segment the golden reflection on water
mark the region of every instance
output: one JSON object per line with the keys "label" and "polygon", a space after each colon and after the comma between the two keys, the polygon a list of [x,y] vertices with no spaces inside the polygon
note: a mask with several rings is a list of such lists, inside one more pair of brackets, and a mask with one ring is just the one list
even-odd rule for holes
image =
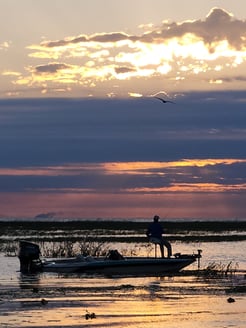
{"label": "golden reflection on water", "polygon": [[[177,327],[191,328],[204,327],[228,327],[232,325],[243,328],[243,324],[245,321],[245,300],[238,298],[236,303],[231,304],[227,303],[225,297],[211,296],[195,296],[177,296],[173,298],[137,299],[133,300],[126,297],[122,300],[113,298],[103,299],[88,298],[79,302],[69,306],[69,301],[65,299],[57,305],[55,300],[49,300],[49,303],[43,307],[34,303],[28,305],[23,300],[16,312],[13,312],[2,319],[2,323],[14,327],[75,327],[80,326],[87,327],[87,325],[91,327],[132,327],[151,328],[158,324],[172,328]],[[85,313],[95,313],[96,318],[86,320]]]}
{"label": "golden reflection on water", "polygon": [[[188,328],[229,327],[233,326],[242,328],[246,319],[246,299],[244,294],[231,295],[237,300],[233,303],[227,303],[228,295],[224,292],[229,285],[234,285],[238,278],[212,279],[191,276],[126,278],[87,278],[76,276],[72,277],[64,276],[50,276],[48,274],[39,276],[38,290],[34,292],[33,287],[38,285],[36,280],[32,286],[32,281],[23,288],[23,285],[8,288],[7,298],[3,288],[0,297],[0,321],[4,327],[55,327],[116,327],[121,328],[130,327],[141,328],[164,327],[175,328],[179,327]],[[96,318],[86,320],[86,313],[95,313]],[[47,300],[42,304],[41,299]]]}

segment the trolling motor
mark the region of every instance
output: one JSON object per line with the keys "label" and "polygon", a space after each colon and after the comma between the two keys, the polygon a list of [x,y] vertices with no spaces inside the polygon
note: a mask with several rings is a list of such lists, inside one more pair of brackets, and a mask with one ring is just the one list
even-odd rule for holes
{"label": "trolling motor", "polygon": [[40,258],[40,251],[39,246],[33,243],[25,241],[20,241],[19,244],[19,252],[18,257],[20,261],[20,272],[23,273],[33,273],[41,270],[42,268],[42,264]]}
{"label": "trolling motor", "polygon": [[202,251],[203,250],[199,249],[197,250],[197,254],[184,254],[178,253],[174,254],[174,257],[177,258],[192,258],[197,259],[198,265],[198,270],[200,270],[201,260],[202,255]]}
{"label": "trolling motor", "polygon": [[200,270],[201,259],[202,255],[200,254],[202,254],[202,250],[200,249],[196,250],[199,252],[197,253],[196,257],[198,260],[198,270]]}

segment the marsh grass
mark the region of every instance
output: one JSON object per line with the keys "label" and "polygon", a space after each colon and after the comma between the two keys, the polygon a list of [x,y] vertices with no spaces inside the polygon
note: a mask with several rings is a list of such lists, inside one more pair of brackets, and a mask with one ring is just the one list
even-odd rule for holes
{"label": "marsh grass", "polygon": [[9,257],[14,257],[18,255],[18,242],[13,241],[9,241],[6,243],[1,243],[0,246],[0,252],[4,254]]}
{"label": "marsh grass", "polygon": [[40,248],[42,256],[47,258],[66,257],[74,257],[79,255],[86,256],[91,256],[95,257],[104,256],[108,253],[109,247],[106,242],[100,242],[92,241],[85,236],[84,239],[76,242],[67,241],[59,242],[40,242]]}
{"label": "marsh grass", "polygon": [[[42,242],[39,244],[40,246],[42,256],[47,258],[64,257],[74,257],[80,255],[84,256],[101,257],[106,257],[110,250],[110,245],[106,242],[95,241],[90,239],[91,238],[84,237],[84,239],[73,243],[69,241],[59,242]],[[137,244],[130,248],[124,247],[126,248],[121,248],[120,252],[124,257],[131,256],[138,256],[141,251],[141,247]],[[144,245],[148,258],[153,251],[154,247],[150,242]]]}
{"label": "marsh grass", "polygon": [[[16,256],[18,253],[18,242],[23,239],[29,241],[42,245],[42,253],[46,257],[57,257],[72,256],[75,254],[88,254],[92,256],[96,256],[103,254],[107,251],[106,245],[109,243],[146,244],[146,254],[151,254],[153,251],[153,246],[148,244],[145,232],[149,222],[121,221],[91,221],[36,221],[14,221],[12,222],[0,221],[0,251],[9,256]],[[238,221],[218,222],[220,221],[204,222],[197,221],[191,222],[174,222],[166,221],[162,223],[169,242],[174,242],[178,241],[186,243],[195,242],[211,242],[234,241],[242,241],[246,240],[246,221]]]}
{"label": "marsh grass", "polygon": [[201,270],[200,273],[201,274],[207,277],[227,277],[228,275],[232,275],[236,273],[239,267],[239,265],[238,263],[234,263],[231,261],[227,264],[226,264],[219,262],[220,263],[213,262],[209,264],[208,265],[205,269]]}

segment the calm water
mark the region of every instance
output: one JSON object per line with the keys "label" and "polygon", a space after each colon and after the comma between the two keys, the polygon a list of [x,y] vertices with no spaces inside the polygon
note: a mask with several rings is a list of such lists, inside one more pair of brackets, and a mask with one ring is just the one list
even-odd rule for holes
{"label": "calm water", "polygon": [[[245,327],[246,317],[245,271],[225,277],[210,277],[186,275],[167,277],[155,277],[129,278],[116,277],[112,278],[72,275],[42,274],[29,277],[19,274],[19,263],[17,257],[6,257],[0,253],[0,319],[1,327],[111,327],[123,328],[128,327],[140,328],[161,327],[178,328],[195,327],[203,328],[214,327]],[[191,253],[195,252],[199,249],[203,249],[202,268],[214,262],[226,265],[230,262],[242,271],[246,270],[246,261],[245,257],[246,241],[238,242],[202,243],[173,243],[174,252]],[[144,246],[139,245],[138,252],[142,254],[147,251]],[[119,248],[134,247],[130,245],[119,244]],[[86,320],[86,314],[92,316],[93,312],[96,317]],[[230,296],[236,301],[231,304],[227,301]],[[196,265],[190,265],[190,269],[196,269]],[[45,300],[43,305],[41,299]]]}

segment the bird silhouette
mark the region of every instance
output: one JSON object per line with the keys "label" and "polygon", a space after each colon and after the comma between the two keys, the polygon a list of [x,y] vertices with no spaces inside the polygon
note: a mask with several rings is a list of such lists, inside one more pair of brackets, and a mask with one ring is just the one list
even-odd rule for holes
{"label": "bird silhouette", "polygon": [[166,100],[162,98],[158,97],[153,97],[163,102],[164,103],[171,103],[175,104],[175,102]]}

